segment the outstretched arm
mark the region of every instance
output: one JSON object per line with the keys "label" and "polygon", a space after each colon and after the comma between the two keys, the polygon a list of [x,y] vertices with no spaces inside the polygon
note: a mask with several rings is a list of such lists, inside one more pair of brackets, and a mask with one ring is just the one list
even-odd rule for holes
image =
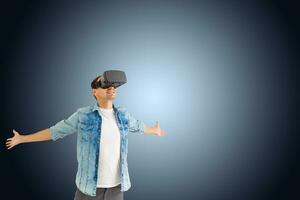
{"label": "outstretched arm", "polygon": [[6,146],[10,149],[15,146],[22,143],[34,142],[50,140],[51,139],[51,135],[50,130],[49,128],[42,130],[32,134],[26,135],[22,135],[16,131],[14,130],[13,129],[14,136],[10,138],[7,139]]}
{"label": "outstretched arm", "polygon": [[165,131],[161,129],[158,121],[156,121],[156,125],[152,127],[146,125],[143,121],[139,120],[134,117],[126,110],[125,111],[125,115],[127,118],[129,122],[129,130],[130,132],[134,132],[142,134],[144,134],[144,133],[149,135],[151,134],[159,136],[163,136],[165,135]]}
{"label": "outstretched arm", "polygon": [[34,142],[49,140],[53,140],[54,141],[60,138],[62,138],[66,136],[76,132],[77,128],[78,120],[78,113],[77,111],[74,113],[66,119],[60,121],[54,125],[49,128],[40,131],[32,134],[26,135],[19,134],[17,131],[13,130],[14,136],[10,138],[7,139],[6,145],[9,149],[21,143]]}

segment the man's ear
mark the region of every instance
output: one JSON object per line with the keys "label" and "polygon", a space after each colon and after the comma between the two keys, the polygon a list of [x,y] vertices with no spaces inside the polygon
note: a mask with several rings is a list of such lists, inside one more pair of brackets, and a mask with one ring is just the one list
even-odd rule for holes
{"label": "man's ear", "polygon": [[93,89],[92,87],[91,92],[92,96],[96,99],[97,99],[95,93],[96,93],[96,89]]}
{"label": "man's ear", "polygon": [[92,88],[91,90],[91,94],[94,95],[95,95],[96,91],[96,90]]}

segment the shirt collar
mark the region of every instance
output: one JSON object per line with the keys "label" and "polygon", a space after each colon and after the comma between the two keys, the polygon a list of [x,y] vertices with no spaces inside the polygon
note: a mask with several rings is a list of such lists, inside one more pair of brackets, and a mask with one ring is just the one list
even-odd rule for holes
{"label": "shirt collar", "polygon": [[[93,111],[94,113],[95,110],[99,111],[98,103],[96,101],[93,106],[92,112]],[[117,110],[114,104],[113,105],[113,109],[116,113]]]}

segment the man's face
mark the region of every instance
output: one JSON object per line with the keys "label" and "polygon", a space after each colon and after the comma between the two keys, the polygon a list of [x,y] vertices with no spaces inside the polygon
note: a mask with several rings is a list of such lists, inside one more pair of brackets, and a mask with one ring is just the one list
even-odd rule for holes
{"label": "man's face", "polygon": [[92,89],[92,94],[99,100],[103,100],[105,101],[110,100],[114,100],[116,96],[117,92],[117,90],[113,87],[112,86],[106,89],[103,89],[99,87],[100,88],[94,89]]}

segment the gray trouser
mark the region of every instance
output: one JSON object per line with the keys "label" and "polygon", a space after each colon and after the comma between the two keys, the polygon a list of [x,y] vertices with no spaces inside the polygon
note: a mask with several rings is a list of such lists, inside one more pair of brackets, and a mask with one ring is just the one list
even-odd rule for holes
{"label": "gray trouser", "polygon": [[121,187],[121,184],[111,188],[97,188],[96,192],[96,196],[90,196],[83,193],[77,188],[75,193],[75,197],[74,200],[123,200],[124,196],[123,192],[120,191]]}

